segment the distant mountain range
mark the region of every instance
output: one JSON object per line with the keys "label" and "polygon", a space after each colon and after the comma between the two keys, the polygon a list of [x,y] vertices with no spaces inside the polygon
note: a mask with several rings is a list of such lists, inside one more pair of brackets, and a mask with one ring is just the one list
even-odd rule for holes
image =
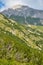
{"label": "distant mountain range", "polygon": [[7,9],[8,10],[5,10],[1,13],[3,14],[9,18],[14,20],[19,21],[17,22],[24,24],[25,23],[29,24],[27,23],[37,25],[43,25],[43,10],[37,10],[24,5],[16,5],[12,7]]}

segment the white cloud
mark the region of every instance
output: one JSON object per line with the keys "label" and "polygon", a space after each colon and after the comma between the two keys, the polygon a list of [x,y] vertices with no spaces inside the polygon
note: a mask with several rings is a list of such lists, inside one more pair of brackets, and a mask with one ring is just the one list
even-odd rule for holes
{"label": "white cloud", "polygon": [[0,11],[4,11],[3,10],[11,7],[17,4],[20,4],[21,2],[21,0],[0,0],[6,5],[0,9]]}
{"label": "white cloud", "polygon": [[1,10],[11,7],[17,4],[25,4],[33,8],[39,9],[43,9],[43,0],[0,0],[1,1],[4,3],[5,3],[5,8],[4,6]]}
{"label": "white cloud", "polygon": [[10,7],[16,4],[18,4],[22,1],[20,0],[6,0],[9,2],[5,2],[7,7]]}
{"label": "white cloud", "polygon": [[38,0],[40,6],[43,6],[43,0]]}

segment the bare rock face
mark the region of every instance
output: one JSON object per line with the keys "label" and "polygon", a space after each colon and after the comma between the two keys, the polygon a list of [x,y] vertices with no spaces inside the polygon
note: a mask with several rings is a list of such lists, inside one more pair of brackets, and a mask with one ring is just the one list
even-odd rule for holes
{"label": "bare rock face", "polygon": [[6,15],[11,16],[13,13],[13,15],[24,16],[22,15],[29,16],[39,18],[43,18],[43,10],[40,10],[34,9],[24,5],[16,5],[12,7],[7,9],[8,10],[4,10],[2,13]]}
{"label": "bare rock face", "polygon": [[[43,10],[37,10],[37,9],[34,9],[24,5],[16,5],[3,11],[2,11],[2,14],[3,14],[9,18],[20,22],[19,23],[23,23],[24,24],[24,23],[34,24],[34,25],[43,25]],[[29,18],[29,17],[31,17]],[[31,18],[31,19],[30,18]]]}

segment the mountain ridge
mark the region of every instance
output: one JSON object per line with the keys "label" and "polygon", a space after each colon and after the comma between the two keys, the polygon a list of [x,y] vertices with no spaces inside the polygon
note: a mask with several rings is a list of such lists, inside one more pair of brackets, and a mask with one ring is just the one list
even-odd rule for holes
{"label": "mountain ridge", "polygon": [[[21,10],[23,6],[24,9],[32,9],[29,11],[33,10],[39,12],[37,11],[42,12],[43,12],[43,10],[41,10],[35,9],[25,5],[18,5],[20,4],[13,6],[12,7],[7,9],[7,10],[12,9],[16,8],[14,9],[20,9],[21,7]],[[5,8],[4,12],[6,10]]]}
{"label": "mountain ridge", "polygon": [[9,9],[2,11],[4,12],[0,12],[9,18],[16,21],[22,21],[18,23],[27,23],[35,25],[43,25],[43,10],[39,10],[33,9],[27,6],[21,5],[15,5],[14,7],[8,8]]}

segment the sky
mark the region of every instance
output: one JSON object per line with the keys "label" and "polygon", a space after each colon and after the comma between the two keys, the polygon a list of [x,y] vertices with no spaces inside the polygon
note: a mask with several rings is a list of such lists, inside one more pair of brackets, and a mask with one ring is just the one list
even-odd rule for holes
{"label": "sky", "polygon": [[0,0],[0,11],[1,11],[8,8],[13,6],[17,4],[27,5],[32,8],[36,9],[43,10],[43,0]]}

